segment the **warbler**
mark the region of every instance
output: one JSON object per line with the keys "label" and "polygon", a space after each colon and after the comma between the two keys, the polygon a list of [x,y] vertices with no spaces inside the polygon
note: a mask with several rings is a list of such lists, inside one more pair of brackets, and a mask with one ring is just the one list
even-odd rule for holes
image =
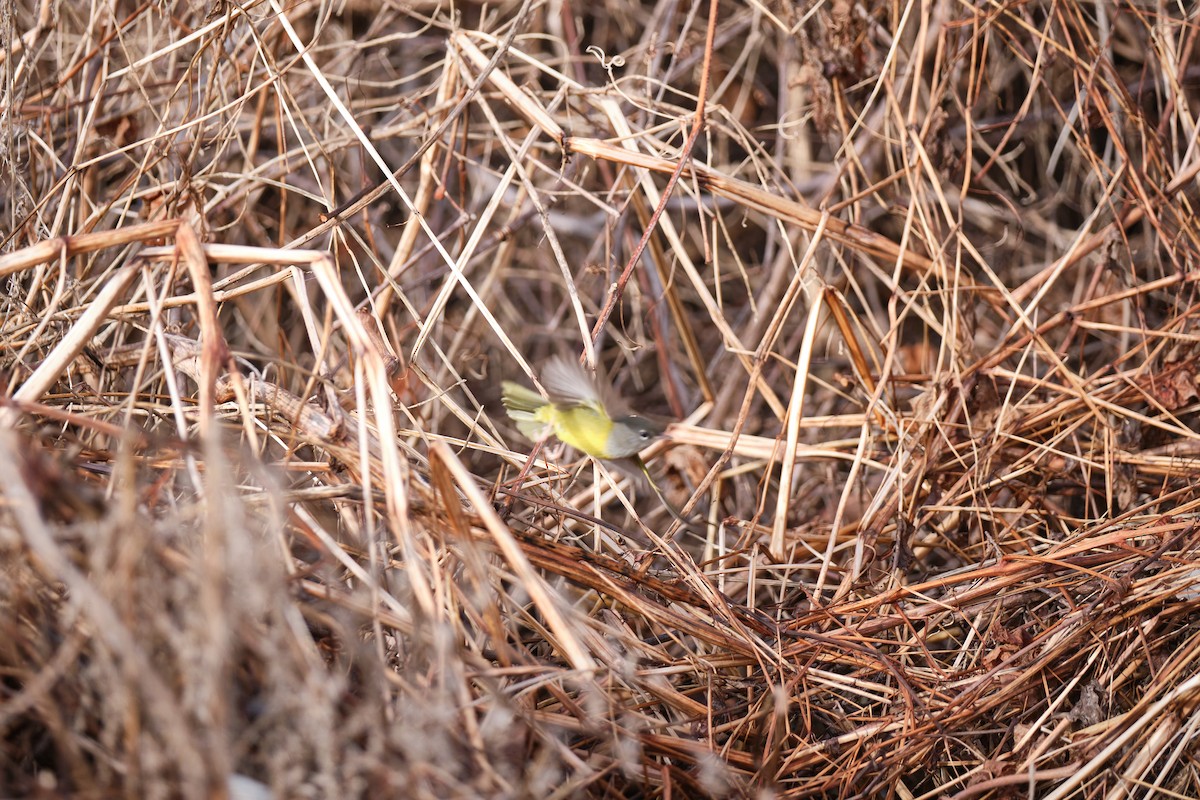
{"label": "warbler", "polygon": [[664,426],[642,416],[629,412],[626,405],[610,391],[597,385],[578,363],[562,357],[555,357],[548,362],[543,370],[542,381],[549,395],[549,400],[526,387],[510,381],[502,382],[502,402],[522,433],[536,442],[552,434],[568,445],[594,458],[609,461],[636,458],[640,450],[664,433]]}
{"label": "warbler", "polygon": [[629,411],[627,405],[608,388],[596,384],[577,362],[556,356],[543,369],[542,382],[549,395],[549,400],[528,388],[510,381],[502,382],[502,402],[522,433],[532,440],[539,441],[552,434],[561,441],[594,458],[615,463],[625,472],[628,465],[639,471],[667,511],[686,527],[689,523],[668,500],[651,475],[639,452],[666,431],[662,424]]}

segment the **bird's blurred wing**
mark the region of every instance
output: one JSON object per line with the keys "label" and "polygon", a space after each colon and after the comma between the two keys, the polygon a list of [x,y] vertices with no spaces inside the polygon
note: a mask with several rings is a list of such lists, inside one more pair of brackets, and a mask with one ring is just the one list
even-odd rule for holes
{"label": "bird's blurred wing", "polygon": [[583,405],[604,407],[604,399],[592,378],[577,361],[557,355],[548,361],[542,371],[541,380],[552,401],[561,405]]}

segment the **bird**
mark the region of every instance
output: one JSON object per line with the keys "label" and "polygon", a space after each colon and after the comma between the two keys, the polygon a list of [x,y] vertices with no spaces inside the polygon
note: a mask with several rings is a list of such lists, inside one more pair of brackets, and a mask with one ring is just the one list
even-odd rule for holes
{"label": "bird", "polygon": [[665,425],[629,411],[628,406],[609,389],[600,387],[577,362],[561,357],[554,357],[544,366],[542,381],[549,395],[548,399],[526,387],[511,381],[502,382],[502,402],[522,433],[533,441],[540,441],[552,435],[572,447],[594,458],[610,462],[637,457],[639,452],[665,432]]}
{"label": "bird", "polygon": [[666,427],[661,423],[630,411],[628,406],[609,386],[599,384],[574,360],[556,356],[547,362],[542,373],[542,382],[547,391],[548,398],[513,381],[502,381],[502,402],[523,435],[538,443],[552,436],[591,457],[619,465],[632,464],[645,478],[660,501],[673,517],[686,523],[655,482],[640,454],[641,450],[665,434]]}

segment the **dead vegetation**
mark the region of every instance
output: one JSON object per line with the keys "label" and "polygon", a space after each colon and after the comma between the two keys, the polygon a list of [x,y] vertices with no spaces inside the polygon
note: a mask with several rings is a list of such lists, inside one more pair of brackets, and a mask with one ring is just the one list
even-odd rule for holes
{"label": "dead vegetation", "polygon": [[[0,365],[5,383],[0,447],[0,795],[108,797],[532,797],[864,797],[939,798],[1199,796],[1200,660],[1200,410],[1196,196],[1200,21],[1188,4],[1123,2],[574,4],[154,3],[75,4],[8,0],[0,29]],[[688,519],[680,525],[644,485],[571,452],[524,442],[498,404],[501,379],[528,380],[554,354],[585,355],[641,411],[677,421],[647,454],[656,481]]]}

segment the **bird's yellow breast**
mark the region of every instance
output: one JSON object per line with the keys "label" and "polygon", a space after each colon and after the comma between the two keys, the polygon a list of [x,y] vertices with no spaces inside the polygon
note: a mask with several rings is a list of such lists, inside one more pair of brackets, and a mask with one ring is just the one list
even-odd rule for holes
{"label": "bird's yellow breast", "polygon": [[603,409],[592,404],[563,406],[552,404],[546,404],[537,411],[538,420],[551,425],[557,438],[574,448],[595,458],[604,459],[609,457],[608,445],[614,423]]}

